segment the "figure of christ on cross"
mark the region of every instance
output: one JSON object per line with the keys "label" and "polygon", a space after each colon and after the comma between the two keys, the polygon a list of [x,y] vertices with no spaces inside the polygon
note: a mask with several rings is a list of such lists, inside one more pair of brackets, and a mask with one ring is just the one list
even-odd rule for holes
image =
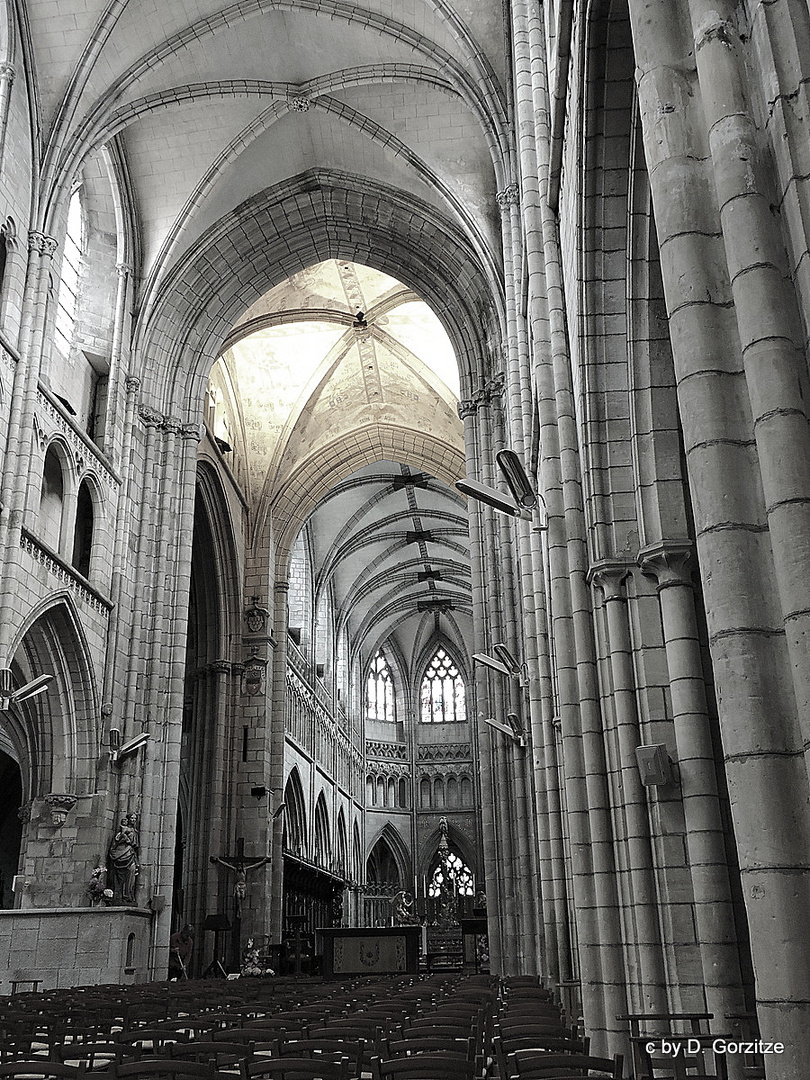
{"label": "figure of christ on cross", "polygon": [[235,904],[235,916],[237,920],[241,920],[242,912],[242,903],[247,897],[247,872],[262,866],[270,861],[270,857],[266,856],[249,862],[245,862],[244,847],[244,839],[240,837],[237,841],[237,853],[235,857],[223,857],[211,856],[210,861],[223,866],[235,873],[235,880],[233,893]]}

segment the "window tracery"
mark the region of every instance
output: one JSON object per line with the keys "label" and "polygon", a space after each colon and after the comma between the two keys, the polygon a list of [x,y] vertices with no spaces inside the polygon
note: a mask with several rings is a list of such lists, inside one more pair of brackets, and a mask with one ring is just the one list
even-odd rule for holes
{"label": "window tracery", "polygon": [[439,647],[428,665],[422,681],[420,697],[421,705],[421,719],[423,723],[462,722],[466,721],[465,694],[464,681],[455,663],[444,649]]}
{"label": "window tracery", "polygon": [[428,897],[437,898],[450,891],[459,896],[473,896],[475,891],[475,883],[473,874],[463,861],[457,854],[450,850],[442,858],[435,868],[428,884]]}
{"label": "window tracery", "polygon": [[366,716],[368,720],[378,720],[386,722],[395,722],[393,684],[388,663],[381,648],[371,661],[367,683],[366,708]]}

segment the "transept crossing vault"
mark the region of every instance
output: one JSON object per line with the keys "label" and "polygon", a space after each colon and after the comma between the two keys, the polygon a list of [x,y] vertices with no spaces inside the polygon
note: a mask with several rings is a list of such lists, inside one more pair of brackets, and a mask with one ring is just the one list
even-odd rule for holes
{"label": "transept crossing vault", "polygon": [[[0,777],[0,993],[33,978],[49,986],[165,977],[170,934],[188,920],[198,927],[194,970],[210,963],[215,920],[228,927],[222,958],[235,967],[250,936],[280,963],[317,966],[316,928],[381,922],[406,909],[437,925],[438,876],[453,865],[456,913],[486,917],[492,971],[537,973],[582,1013],[594,1051],[629,1053],[629,1014],[711,1013],[717,1033],[785,1043],[762,1067],[769,1080],[803,1079],[810,1027],[810,841],[808,599],[810,452],[808,413],[810,10],[804,0],[410,0],[237,0],[168,0],[157,8],[127,0],[0,0]],[[505,515],[455,488],[464,476],[508,496],[496,453],[514,451],[539,499],[537,510]],[[432,924],[432,946],[453,962],[452,932]],[[728,1056],[729,1076],[741,1080],[744,1060]]]}

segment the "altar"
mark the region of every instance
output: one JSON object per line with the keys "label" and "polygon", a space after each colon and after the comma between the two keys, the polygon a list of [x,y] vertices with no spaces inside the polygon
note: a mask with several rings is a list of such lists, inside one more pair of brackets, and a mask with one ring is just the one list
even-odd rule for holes
{"label": "altar", "polygon": [[323,972],[325,976],[351,974],[417,974],[419,969],[419,952],[421,929],[417,924],[413,926],[385,927],[322,928],[317,931],[323,945]]}

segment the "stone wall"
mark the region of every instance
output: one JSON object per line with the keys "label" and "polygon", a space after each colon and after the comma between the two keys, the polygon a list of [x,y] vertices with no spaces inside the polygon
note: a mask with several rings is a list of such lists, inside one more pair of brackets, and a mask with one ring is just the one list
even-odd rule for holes
{"label": "stone wall", "polygon": [[[145,981],[149,976],[147,968],[149,949],[151,913],[137,908],[110,908],[32,909],[0,912],[0,968],[4,973],[0,982],[0,994],[10,994],[14,981],[40,980],[38,989],[110,983],[131,983]],[[33,989],[27,983],[19,989]]]}

